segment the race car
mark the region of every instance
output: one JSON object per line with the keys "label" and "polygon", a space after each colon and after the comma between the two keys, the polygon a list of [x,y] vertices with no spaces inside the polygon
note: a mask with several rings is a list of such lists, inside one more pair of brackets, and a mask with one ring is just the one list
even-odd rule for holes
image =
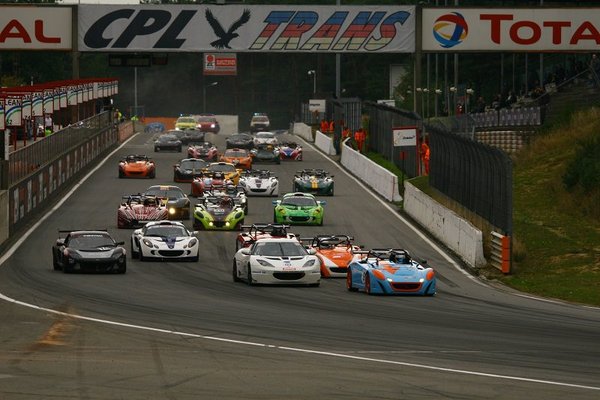
{"label": "race car", "polygon": [[218,171],[217,172],[203,171],[202,175],[193,179],[191,187],[191,195],[195,197],[202,197],[213,190],[213,186],[216,187],[223,187],[227,185],[233,185],[233,181],[226,179],[225,173]]}
{"label": "race car", "polygon": [[293,191],[300,192],[311,193],[317,195],[323,195],[334,196],[334,176],[329,174],[328,172],[322,169],[304,169],[296,173],[293,179]]}
{"label": "race car", "polygon": [[216,184],[213,180],[213,184],[210,189],[210,190],[206,192],[209,196],[227,196],[231,197],[234,201],[235,205],[241,207],[244,211],[245,215],[248,215],[249,209],[248,200],[244,190],[241,186],[236,186],[231,183],[229,183],[222,185]]}
{"label": "race car", "polygon": [[190,183],[194,180],[192,179],[202,176],[202,172],[211,164],[209,162],[200,159],[192,158],[183,159],[174,165],[174,173],[173,178],[175,182],[186,182]]}
{"label": "race car", "polygon": [[114,272],[122,274],[126,273],[126,251],[122,246],[124,242],[116,242],[106,230],[58,230],[59,236],[52,248],[52,252],[53,266],[54,270],[61,270],[65,273],[70,273],[75,271],[104,272]]}
{"label": "race car", "polygon": [[252,157],[247,149],[229,148],[220,156],[220,161],[229,163],[234,164],[236,168],[248,170],[252,168]]}
{"label": "race car", "polygon": [[161,203],[165,205],[168,211],[170,220],[190,219],[190,200],[178,186],[166,185],[154,185],[147,188],[143,195],[146,196],[154,196],[161,201]]}
{"label": "race car", "polygon": [[175,125],[175,129],[177,130],[196,129],[197,123],[196,119],[194,117],[190,116],[181,116],[176,120]]}
{"label": "race car", "polygon": [[242,148],[251,149],[254,147],[253,136],[246,133],[236,133],[238,134],[233,134],[227,137],[226,142],[226,148]]}
{"label": "race car", "polygon": [[128,155],[119,161],[119,178],[149,178],[153,179],[156,175],[156,170],[155,163],[145,155]]}
{"label": "race car", "polygon": [[250,125],[250,130],[252,133],[262,131],[268,130],[270,127],[270,121],[266,113],[258,113],[258,112],[253,114],[251,118]]}
{"label": "race car", "polygon": [[178,221],[156,221],[150,222],[143,227],[134,231],[131,236],[131,248],[132,258],[139,258],[141,262],[153,259],[170,260],[183,260],[198,261],[199,257],[199,240],[194,236],[195,232],[188,231],[184,224]]}
{"label": "race car", "polygon": [[174,151],[181,152],[182,148],[182,143],[177,136],[169,133],[161,134],[154,142],[154,151],[157,152],[164,150],[169,150]]}
{"label": "race car", "polygon": [[203,142],[196,144],[192,144],[188,146],[188,158],[195,158],[200,159],[211,162],[216,162],[218,159],[218,152],[217,148],[213,143],[209,142]]}
{"label": "race car", "polygon": [[145,125],[144,131],[146,132],[155,133],[161,133],[165,130],[165,126],[163,123],[159,122],[150,122]]}
{"label": "race car", "polygon": [[302,161],[302,147],[295,142],[283,142],[279,145],[280,155],[280,160],[291,160]]}
{"label": "race car", "polygon": [[287,238],[292,239],[297,237],[294,233],[290,233],[286,230],[291,226],[280,224],[255,223],[251,225],[242,225],[241,228],[242,232],[239,233],[236,239],[236,252],[239,248],[248,247],[255,243],[257,240],[267,238]]}
{"label": "race car", "polygon": [[233,261],[233,269],[232,273],[234,282],[246,281],[248,285],[260,284],[287,285],[300,285],[319,286],[321,277],[319,261],[314,250],[304,248],[298,240],[286,238],[264,238],[256,241],[252,246],[240,248],[235,254]]}
{"label": "race car", "polygon": [[118,224],[118,228],[138,228],[151,221],[167,220],[169,216],[167,207],[160,202],[155,196],[144,196],[140,194],[133,194],[135,195],[124,196],[118,210],[117,220]]}
{"label": "race car", "polygon": [[284,194],[282,199],[273,201],[274,207],[273,223],[282,223],[296,225],[323,225],[324,210],[323,207],[327,203],[324,201],[317,201],[313,195],[305,193],[296,192]]}
{"label": "race car", "polygon": [[279,179],[268,170],[252,170],[247,172],[240,177],[239,184],[243,189],[247,196],[279,196]]}
{"label": "race car", "polygon": [[342,277],[346,277],[348,265],[357,258],[356,251],[361,251],[361,247],[353,244],[354,237],[346,235],[318,235],[312,238],[301,238],[302,243],[308,243],[307,248],[315,249],[321,263],[321,273],[323,278]]}
{"label": "race car", "polygon": [[368,294],[409,295],[420,295],[433,296],[436,292],[436,275],[433,269],[427,266],[425,261],[418,262],[411,258],[410,254],[405,249],[375,249],[368,251],[357,251],[356,254],[362,255],[360,259],[355,260],[348,265],[346,286],[349,291],[363,291]]}
{"label": "race car", "polygon": [[223,195],[219,196],[205,196],[202,201],[195,206],[193,217],[193,223],[194,229],[215,230],[229,230],[240,229],[244,222],[245,213],[242,207],[235,204],[234,199],[228,196]]}
{"label": "race car", "polygon": [[253,141],[255,147],[261,144],[269,144],[274,146],[278,145],[278,139],[276,138],[274,133],[263,131],[265,132],[260,132],[256,133],[256,134]]}
{"label": "race car", "polygon": [[281,161],[280,156],[280,152],[279,148],[271,144],[260,144],[255,146],[250,152],[253,159],[253,162],[258,163],[270,162],[280,164]]}
{"label": "race car", "polygon": [[216,162],[210,164],[205,170],[212,173],[217,172],[221,172],[225,174],[225,179],[230,180],[234,185],[238,185],[240,176],[240,172],[233,164],[224,162]]}
{"label": "race car", "polygon": [[177,131],[177,134],[176,134],[183,144],[187,145],[195,143],[201,143],[205,141],[205,132],[201,131],[197,129],[186,129],[181,131]]}
{"label": "race car", "polygon": [[199,131],[204,132],[209,132],[217,134],[220,130],[220,126],[218,121],[214,115],[202,115],[197,118],[197,122],[196,127]]}

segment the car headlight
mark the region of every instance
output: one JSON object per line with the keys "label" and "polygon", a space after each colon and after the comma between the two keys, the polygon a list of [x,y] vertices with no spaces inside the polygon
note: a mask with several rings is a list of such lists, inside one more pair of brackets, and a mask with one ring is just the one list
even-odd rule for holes
{"label": "car headlight", "polygon": [[261,266],[268,267],[274,267],[273,265],[266,261],[261,259],[258,259],[257,261]]}
{"label": "car headlight", "polygon": [[120,264],[122,264],[126,263],[126,258],[125,254],[124,254],[120,256],[117,261]]}
{"label": "car headlight", "polygon": [[273,181],[271,185],[272,188],[276,186],[278,182],[277,181]]}
{"label": "car headlight", "polygon": [[305,263],[303,267],[311,267],[315,265],[316,261],[316,259],[311,259],[309,260]]}
{"label": "car headlight", "polygon": [[147,239],[143,239],[142,241],[144,245],[150,248],[153,248],[154,247],[153,243],[149,240]]}
{"label": "car headlight", "polygon": [[170,207],[168,211],[169,211],[169,214],[174,215],[176,213],[176,209],[174,207]]}
{"label": "car headlight", "polygon": [[244,214],[241,211],[237,213],[234,215],[235,220],[236,219],[238,219],[242,217],[243,215]]}
{"label": "car headlight", "polygon": [[198,242],[197,239],[193,238],[185,245],[184,244],[184,248],[190,248],[194,247],[197,243]]}

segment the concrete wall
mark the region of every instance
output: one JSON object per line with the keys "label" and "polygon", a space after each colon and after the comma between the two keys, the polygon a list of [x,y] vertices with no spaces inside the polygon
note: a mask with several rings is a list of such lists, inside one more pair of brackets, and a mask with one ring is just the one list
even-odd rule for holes
{"label": "concrete wall", "polygon": [[357,151],[348,146],[343,143],[342,148],[341,163],[346,169],[359,178],[388,201],[401,201],[402,198],[399,192],[399,185],[397,176],[374,162]]}
{"label": "concrete wall", "polygon": [[482,232],[452,211],[447,209],[425,194],[409,182],[405,182],[404,201],[404,211],[424,227],[439,240],[461,257],[466,263],[473,267],[480,267],[486,264],[483,252],[483,237]]}
{"label": "concrete wall", "polygon": [[312,133],[312,129],[310,126],[303,123],[295,123],[293,124],[292,133],[295,135],[299,136],[308,142],[314,142],[314,141]]}
{"label": "concrete wall", "polygon": [[0,245],[8,239],[9,235],[9,192],[6,190],[0,190]]}
{"label": "concrete wall", "polygon": [[315,136],[315,146],[325,153],[329,155],[336,155],[337,153],[334,147],[333,143],[333,139],[331,136],[323,134],[323,133],[317,130]]}

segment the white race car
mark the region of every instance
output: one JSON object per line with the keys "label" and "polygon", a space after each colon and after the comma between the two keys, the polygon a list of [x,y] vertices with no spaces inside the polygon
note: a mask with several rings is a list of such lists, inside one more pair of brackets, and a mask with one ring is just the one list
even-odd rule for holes
{"label": "white race car", "polygon": [[184,224],[178,221],[154,221],[146,224],[143,228],[135,230],[131,237],[131,252],[133,258],[138,258],[142,261],[153,259],[169,260],[173,259],[176,260],[181,259],[194,261],[198,261],[199,257],[199,244],[198,239],[194,236],[195,232],[188,231]]}
{"label": "white race car", "polygon": [[239,186],[243,188],[247,196],[279,196],[279,180],[277,177],[273,176],[271,172],[267,170],[252,170],[241,176],[239,183]]}
{"label": "white race car", "polygon": [[274,133],[264,131],[266,132],[260,132],[256,133],[256,134],[253,141],[254,141],[254,146],[258,146],[260,144],[267,144],[274,145],[274,146],[278,144],[278,139],[276,138]]}
{"label": "white race car", "polygon": [[235,253],[233,264],[233,282],[247,281],[248,285],[259,284],[286,285],[300,285],[319,286],[321,277],[320,262],[314,249],[306,249],[297,239],[281,238],[258,239],[251,247],[242,248]]}

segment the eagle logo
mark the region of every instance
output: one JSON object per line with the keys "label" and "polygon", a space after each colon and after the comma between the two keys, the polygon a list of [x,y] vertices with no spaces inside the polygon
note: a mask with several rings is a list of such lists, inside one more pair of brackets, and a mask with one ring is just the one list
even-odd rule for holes
{"label": "eagle logo", "polygon": [[231,49],[229,44],[232,39],[239,37],[239,34],[235,33],[235,31],[250,20],[250,10],[247,9],[243,11],[242,16],[230,26],[226,32],[210,10],[211,9],[207,9],[205,15],[208,22],[219,39],[210,43],[214,48],[221,49],[226,48]]}

